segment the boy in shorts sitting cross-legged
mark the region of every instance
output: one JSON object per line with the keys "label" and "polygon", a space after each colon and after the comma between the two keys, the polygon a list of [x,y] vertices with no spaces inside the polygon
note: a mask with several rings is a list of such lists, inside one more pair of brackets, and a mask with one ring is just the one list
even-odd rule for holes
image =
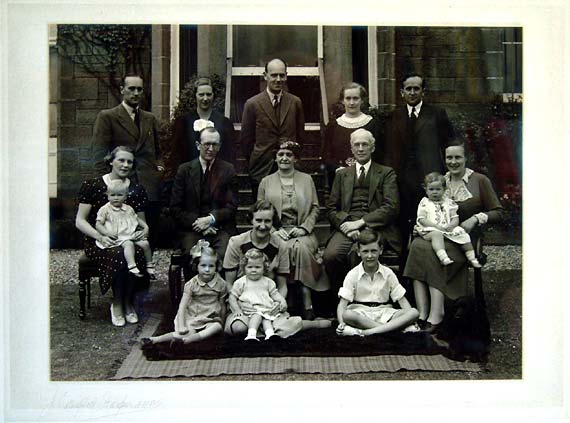
{"label": "boy in shorts sitting cross-legged", "polygon": [[[383,241],[378,233],[371,229],[365,229],[360,232],[357,243],[358,255],[363,261],[347,273],[339,293],[340,301],[337,308],[337,316],[339,324],[336,331],[338,335],[346,336],[355,335],[364,336],[383,333],[403,328],[413,331],[414,326],[409,327],[420,317],[418,311],[412,307],[404,295],[406,291],[400,284],[393,271],[379,263]],[[400,309],[396,309],[387,301],[391,300],[399,303]]]}

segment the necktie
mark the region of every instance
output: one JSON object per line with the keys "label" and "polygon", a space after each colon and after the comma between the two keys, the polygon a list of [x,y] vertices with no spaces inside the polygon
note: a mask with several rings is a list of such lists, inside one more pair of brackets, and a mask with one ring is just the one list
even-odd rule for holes
{"label": "necktie", "polygon": [[280,115],[279,100],[277,95],[274,95],[273,100],[273,106],[277,120],[278,122],[280,119]]}
{"label": "necktie", "polygon": [[415,107],[412,107],[412,109],[410,114],[410,118],[413,122],[414,121],[417,119],[416,110],[415,112]]}
{"label": "necktie", "polygon": [[134,123],[136,127],[140,129],[140,112],[138,108],[137,107],[134,111]]}
{"label": "necktie", "polygon": [[210,166],[208,165],[204,173],[204,181],[208,184],[209,184],[210,170]]}
{"label": "necktie", "polygon": [[358,180],[357,182],[359,187],[363,187],[365,183],[365,167],[361,165],[360,170]]}

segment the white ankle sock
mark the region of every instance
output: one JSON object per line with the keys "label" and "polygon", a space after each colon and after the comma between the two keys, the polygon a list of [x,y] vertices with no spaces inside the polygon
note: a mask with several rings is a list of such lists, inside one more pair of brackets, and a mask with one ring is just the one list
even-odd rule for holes
{"label": "white ankle sock", "polygon": [[441,250],[436,251],[436,254],[439,260],[442,261],[446,259],[447,258],[449,258],[445,250],[443,249],[439,249]]}

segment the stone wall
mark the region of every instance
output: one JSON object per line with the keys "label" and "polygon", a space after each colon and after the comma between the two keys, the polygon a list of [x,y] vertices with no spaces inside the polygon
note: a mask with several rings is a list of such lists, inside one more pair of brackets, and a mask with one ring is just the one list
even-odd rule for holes
{"label": "stone wall", "polygon": [[[93,164],[91,150],[91,140],[95,119],[100,110],[116,106],[120,101],[119,87],[112,87],[109,81],[108,56],[104,49],[93,44],[79,43],[71,49],[50,56],[50,69],[59,76],[49,80],[58,84],[54,92],[58,93],[54,103],[57,110],[56,126],[51,128],[50,133],[57,138],[57,197],[50,199],[50,235],[52,248],[60,248],[77,247],[81,245],[81,236],[74,226],[75,204],[77,193],[83,181],[92,176]],[[150,75],[151,65],[151,37],[147,36],[143,45],[137,46],[136,64],[131,63],[128,67],[129,72],[134,68],[144,75]],[[117,83],[126,70],[128,61],[123,56],[117,64],[115,75]],[[150,106],[151,81],[145,79],[146,102],[142,107],[148,110]],[[61,50],[61,35],[55,42]],[[91,64],[86,67],[81,64],[87,62]]]}
{"label": "stone wall", "polygon": [[446,104],[481,103],[492,101],[496,95],[503,92],[503,84],[504,54],[502,42],[502,28],[402,27],[395,29],[395,76],[398,83],[405,74],[411,71],[421,73],[427,78],[429,99],[433,102]]}
{"label": "stone wall", "polygon": [[[521,178],[522,122],[520,109],[497,112],[497,96],[503,92],[504,53],[502,43],[502,28],[377,27],[378,64],[378,97],[380,110],[387,111],[402,101],[399,92],[401,76],[410,71],[421,73],[427,78],[428,88],[426,100],[445,107],[458,132],[467,139],[472,150],[470,159],[473,166],[493,177],[497,172],[497,142],[503,143],[501,152],[508,150],[509,159],[516,164],[516,178]],[[92,165],[90,145],[94,121],[99,110],[116,106],[119,101],[104,79],[108,75],[102,51],[94,46],[80,46],[75,55],[92,57],[94,62],[101,56],[100,64],[95,75],[79,64],[79,57],[61,55],[57,56],[59,76],[58,80],[57,147],[58,160],[57,173],[57,198],[51,200],[51,219],[52,247],[59,248],[79,245],[80,236],[73,226],[75,197],[82,181],[91,176]],[[168,111],[167,86],[169,79],[169,28],[165,25],[155,25],[153,29],[153,37],[148,37],[142,48],[142,66],[144,70],[147,100],[143,107],[165,118]],[[325,71],[329,105],[335,101],[341,82],[351,79],[352,69],[349,27],[324,27]],[[210,53],[203,48],[214,44],[225,52],[225,42],[223,26],[199,27],[199,39],[205,41],[198,55],[202,60]],[[225,69],[224,63],[200,60],[199,69]],[[151,99],[150,93],[160,86],[160,93]],[[120,63],[120,75],[125,69],[125,60]]]}
{"label": "stone wall", "polygon": [[406,74],[413,72],[424,76],[427,84],[425,100],[445,108],[458,136],[463,138],[468,148],[468,166],[486,174],[491,178],[505,205],[511,210],[515,224],[520,222],[520,206],[522,174],[522,104],[512,103],[503,104],[502,95],[505,89],[505,78],[514,78],[514,75],[505,75],[505,51],[503,46],[504,28],[396,27],[379,27],[377,32],[378,52],[378,81],[380,110],[386,111],[403,102],[399,92],[401,80]]}
{"label": "stone wall", "polygon": [[[59,54],[59,110],[57,124],[58,148],[58,200],[64,202],[73,201],[83,180],[91,176],[93,164],[91,157],[91,140],[94,123],[97,115],[100,110],[116,106],[120,100],[120,95],[117,88],[111,87],[108,82],[109,74],[105,66],[104,52],[92,46],[81,46],[74,53]],[[146,45],[141,46],[140,65],[144,69],[143,74],[150,74],[151,58],[150,37],[146,37]],[[118,79],[126,70],[124,57],[118,64],[116,74]],[[151,85],[150,80],[145,82],[146,99],[150,98]],[[93,64],[87,68],[81,64],[87,61]],[[64,207],[66,216],[70,212],[69,207]],[[147,109],[151,104],[142,106]]]}

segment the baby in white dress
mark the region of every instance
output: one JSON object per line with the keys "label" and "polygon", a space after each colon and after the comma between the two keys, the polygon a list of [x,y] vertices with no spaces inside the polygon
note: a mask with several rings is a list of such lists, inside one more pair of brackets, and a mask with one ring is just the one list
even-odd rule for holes
{"label": "baby in white dress", "polygon": [[481,266],[475,255],[474,249],[469,234],[459,225],[458,206],[452,199],[444,196],[445,188],[445,177],[437,172],[433,172],[425,176],[424,183],[424,187],[427,196],[421,200],[418,207],[416,224],[415,229],[423,239],[431,242],[434,251],[443,266],[451,265],[454,261],[449,258],[445,249],[444,237],[460,245],[472,267],[480,268]]}
{"label": "baby in white dress", "polygon": [[124,255],[128,268],[129,272],[138,277],[144,276],[137,267],[135,259],[135,245],[143,249],[145,260],[147,264],[146,269],[151,279],[155,279],[154,264],[152,261],[152,252],[147,237],[143,234],[148,232],[148,226],[145,221],[138,216],[132,207],[125,203],[128,191],[127,186],[123,181],[113,180],[108,184],[107,191],[107,198],[110,201],[100,208],[97,214],[95,227],[100,234],[110,239],[111,245],[106,247],[100,242],[96,240],[96,245],[100,248],[111,248],[119,246],[123,248]]}
{"label": "baby in white dress", "polygon": [[258,341],[256,334],[260,324],[264,328],[266,341],[276,335],[272,322],[279,317],[279,313],[287,310],[287,302],[277,289],[275,282],[264,275],[269,265],[269,258],[258,249],[252,248],[245,253],[242,264],[245,275],[235,281],[232,288],[229,299],[230,305],[236,315],[245,315],[249,317],[246,341]]}

